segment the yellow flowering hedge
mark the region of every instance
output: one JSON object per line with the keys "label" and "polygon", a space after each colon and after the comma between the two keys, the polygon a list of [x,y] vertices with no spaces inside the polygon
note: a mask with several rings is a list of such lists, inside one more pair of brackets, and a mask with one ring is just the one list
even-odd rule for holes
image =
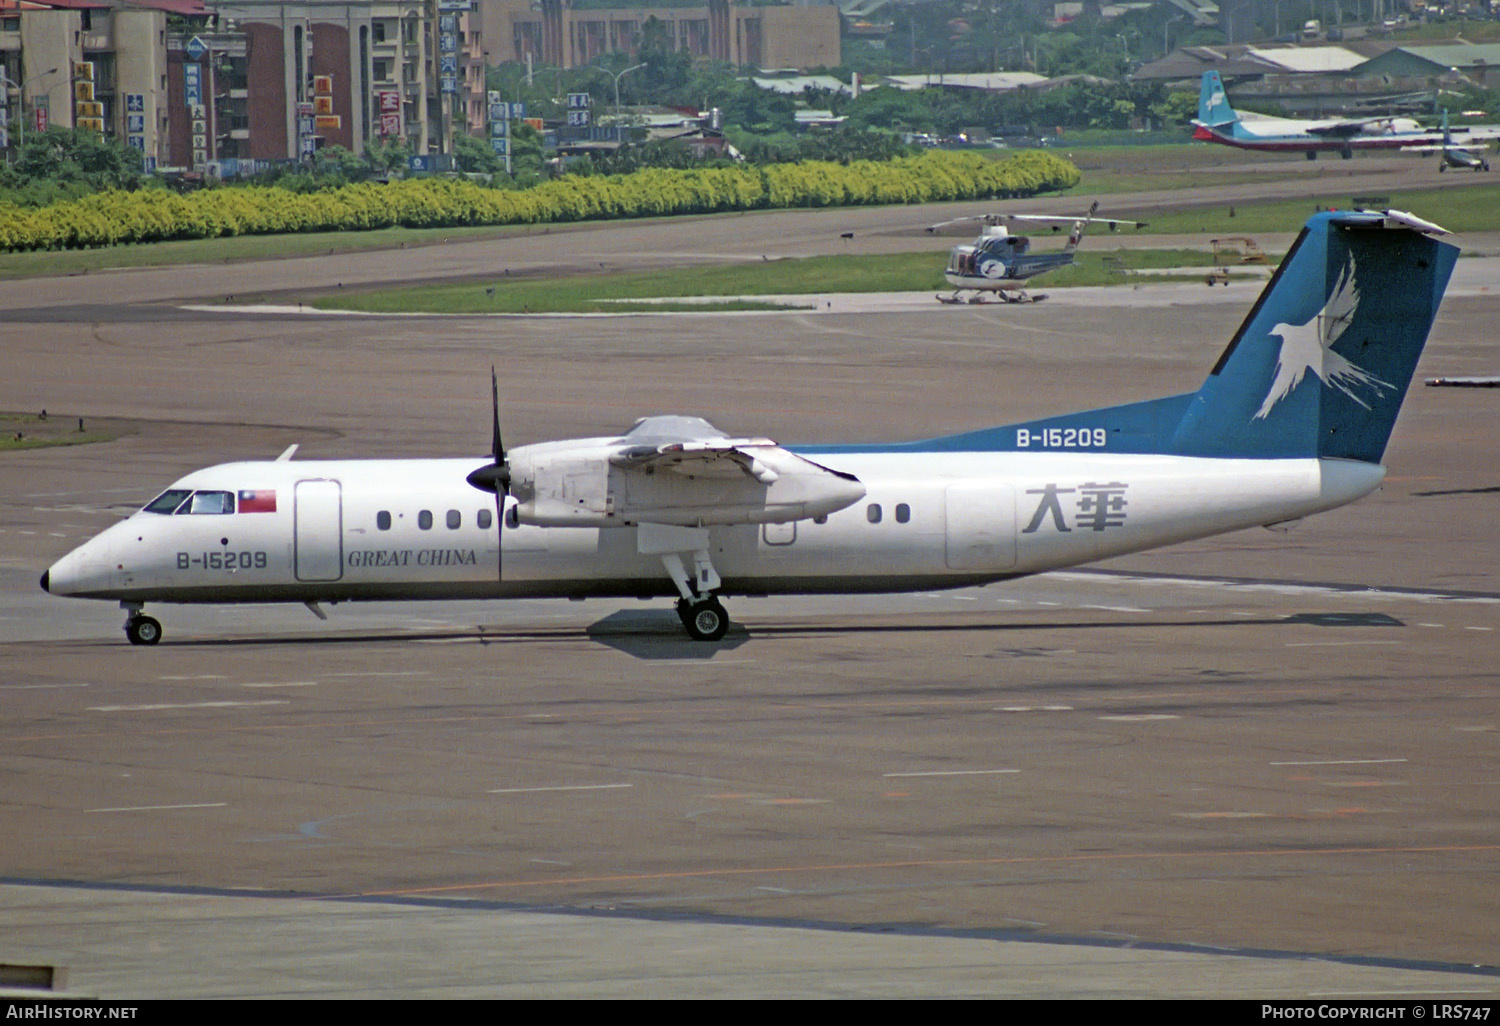
{"label": "yellow flowering hedge", "polygon": [[456,179],[411,179],[382,184],[364,183],[308,194],[261,186],[215,188],[183,196],[161,190],[101,193],[36,209],[0,204],[0,250],[58,249],[250,234],[535,223],[775,208],[907,203],[1029,195],[1045,189],[1076,185],[1081,175],[1071,163],[1043,151],[1025,151],[998,162],[973,153],[934,151],[915,157],[841,164],[817,161],[767,166],[677,170],[648,168],[625,176],[566,176],[523,190],[495,189]]}

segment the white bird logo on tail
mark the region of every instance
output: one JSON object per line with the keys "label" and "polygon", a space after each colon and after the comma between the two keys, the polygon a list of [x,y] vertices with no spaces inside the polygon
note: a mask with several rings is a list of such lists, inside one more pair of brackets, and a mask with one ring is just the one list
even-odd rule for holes
{"label": "white bird logo on tail", "polygon": [[1372,388],[1378,393],[1392,389],[1392,385],[1374,376],[1331,349],[1351,322],[1361,296],[1354,277],[1354,263],[1351,257],[1344,265],[1336,286],[1321,311],[1310,320],[1300,325],[1278,323],[1270,331],[1281,339],[1275,376],[1264,401],[1253,419],[1264,419],[1279,402],[1291,393],[1310,369],[1325,384],[1335,387],[1368,410],[1369,406],[1355,391],[1356,387]]}

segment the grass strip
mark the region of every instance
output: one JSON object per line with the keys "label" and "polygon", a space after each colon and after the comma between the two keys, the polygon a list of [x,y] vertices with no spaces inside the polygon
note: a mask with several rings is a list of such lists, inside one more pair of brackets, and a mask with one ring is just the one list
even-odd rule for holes
{"label": "grass strip", "polygon": [[[316,308],[378,313],[526,313],[621,312],[628,309],[685,310],[775,308],[776,304],[742,305],[731,302],[709,305],[700,303],[627,305],[622,301],[705,296],[724,297],[860,292],[940,291],[951,288],[944,279],[946,251],[857,256],[833,256],[692,267],[630,274],[580,275],[550,280],[490,280],[324,295],[303,301]],[[1037,284],[1064,286],[1120,284],[1127,279],[1127,271],[1138,269],[1211,266],[1213,254],[1197,250],[1122,250],[1081,254],[1074,265],[1036,279]]]}

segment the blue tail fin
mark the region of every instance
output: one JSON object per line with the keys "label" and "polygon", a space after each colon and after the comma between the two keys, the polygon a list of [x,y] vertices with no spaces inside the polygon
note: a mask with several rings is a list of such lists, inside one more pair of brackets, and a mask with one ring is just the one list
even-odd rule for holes
{"label": "blue tail fin", "polygon": [[1310,220],[1200,390],[1192,398],[1166,449],[1177,454],[1258,458],[1318,456],[1380,461],[1448,282],[1458,250],[1424,233],[1438,228],[1404,214],[1364,212],[1318,214]]}
{"label": "blue tail fin", "polygon": [[1197,121],[1205,126],[1218,127],[1231,124],[1239,120],[1239,115],[1231,108],[1219,71],[1208,71],[1203,74],[1201,82]]}
{"label": "blue tail fin", "polygon": [[1457,257],[1458,248],[1430,236],[1443,230],[1405,213],[1325,212],[1311,218],[1198,392],[907,443],[797,449],[801,452],[846,451],[970,452],[979,451],[1132,453],[1251,459],[1328,457],[1380,462]]}

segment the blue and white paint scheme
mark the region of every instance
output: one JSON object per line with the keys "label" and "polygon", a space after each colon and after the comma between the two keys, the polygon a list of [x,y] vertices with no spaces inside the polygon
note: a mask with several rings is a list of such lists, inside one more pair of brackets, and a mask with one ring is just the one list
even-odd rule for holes
{"label": "blue and white paint scheme", "polygon": [[[1195,140],[1213,142],[1246,149],[1279,152],[1304,152],[1311,161],[1320,152],[1337,152],[1347,160],[1354,151],[1368,149],[1408,149],[1426,144],[1442,144],[1447,130],[1426,129],[1414,119],[1388,116],[1354,119],[1301,120],[1258,115],[1246,116],[1232,109],[1219,71],[1206,71],[1201,78],[1198,116],[1193,120]],[[1477,125],[1451,129],[1461,143],[1480,144],[1500,138],[1500,126]]]}
{"label": "blue and white paint scheme", "polygon": [[908,443],[782,446],[766,438],[732,438],[694,417],[650,417],[620,436],[552,442],[504,450],[496,421],[491,457],[441,460],[302,461],[289,458],[215,466],[187,475],[141,510],[57,561],[40,580],[52,594],[119,601],[127,610],[126,635],[138,645],[159,641],[161,624],[143,612],[144,603],[304,602],[321,617],[321,604],[356,600],[625,596],[674,598],[688,634],[703,641],[721,638],[729,624],[720,596],[905,591],[986,584],[1250,527],[1287,522],[1350,503],[1380,486],[1384,451],[1458,254],[1441,229],[1407,213],[1326,212],[1311,219],[1198,391]]}

